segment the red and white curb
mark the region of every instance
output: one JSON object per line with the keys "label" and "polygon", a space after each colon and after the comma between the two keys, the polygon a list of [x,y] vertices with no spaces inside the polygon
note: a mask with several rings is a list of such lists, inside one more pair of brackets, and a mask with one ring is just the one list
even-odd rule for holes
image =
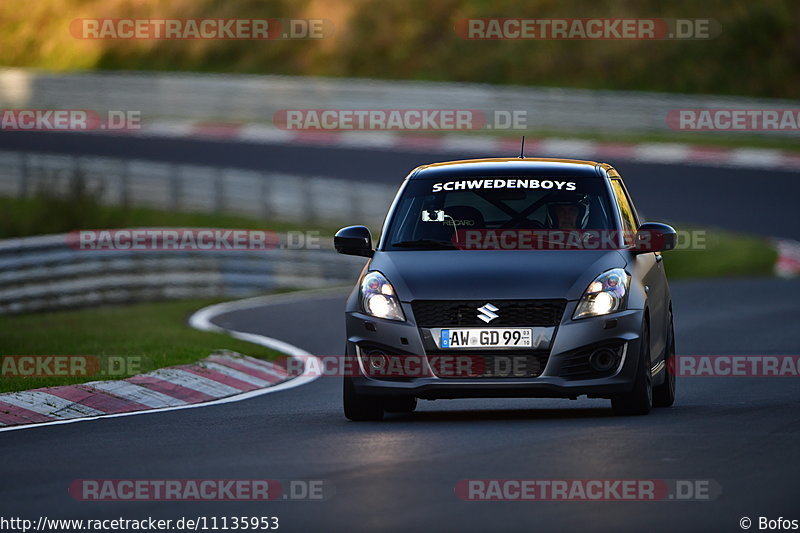
{"label": "red and white curb", "polygon": [[[200,121],[155,121],[143,123],[141,129],[121,131],[117,133],[159,137],[192,138],[284,145],[317,145],[346,148],[367,148],[449,153],[476,152],[497,155],[517,156],[521,147],[519,138],[481,135],[448,134],[438,135],[385,131],[304,131],[284,130],[262,124],[242,124]],[[695,145],[684,143],[617,143],[565,138],[527,138],[524,152],[530,157],[564,157],[607,161],[628,160],[641,162],[790,170],[800,171],[800,153],[773,149],[753,148],[732,148]]]}
{"label": "red and white curb", "polygon": [[800,275],[800,242],[792,240],[776,239],[775,244],[778,254],[775,266],[775,275],[787,278]]}
{"label": "red and white curb", "polygon": [[266,336],[226,329],[211,323],[214,317],[232,311],[283,303],[291,299],[318,297],[322,291],[306,291],[300,295],[265,296],[214,305],[197,311],[189,320],[191,326],[199,330],[223,332],[240,339],[267,347],[304,361],[304,372],[293,379],[283,366],[267,361],[230,352],[214,354],[195,364],[169,367],[118,381],[98,381],[75,385],[42,388],[33,390],[0,394],[0,432],[43,426],[209,406],[239,401],[305,384],[319,377],[313,370],[316,358],[298,347]]}

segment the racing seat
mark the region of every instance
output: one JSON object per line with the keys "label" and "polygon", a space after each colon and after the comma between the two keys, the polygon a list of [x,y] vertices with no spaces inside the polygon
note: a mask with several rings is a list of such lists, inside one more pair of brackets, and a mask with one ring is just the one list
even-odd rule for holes
{"label": "racing seat", "polygon": [[[444,222],[423,222],[418,225],[418,234],[415,238],[422,238],[446,241],[452,241],[455,230],[476,229],[484,229],[485,225],[484,217],[478,208],[470,206],[451,206],[444,208],[446,217]],[[455,221],[455,228],[453,224]]]}

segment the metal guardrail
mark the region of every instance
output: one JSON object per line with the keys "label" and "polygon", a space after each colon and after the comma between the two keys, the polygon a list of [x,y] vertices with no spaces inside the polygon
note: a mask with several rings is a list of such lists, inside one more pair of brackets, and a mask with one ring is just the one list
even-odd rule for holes
{"label": "metal guardrail", "polygon": [[385,185],[309,176],[302,176],[228,168],[176,164],[142,160],[0,151],[0,195],[23,197],[42,189],[52,193],[67,193],[76,177],[80,177],[89,189],[97,192],[101,202],[114,205],[135,205],[175,211],[236,214],[273,221],[291,221],[309,225],[359,222],[374,228],[379,228],[395,193],[395,188]]}
{"label": "metal guardrail", "polygon": [[[99,73],[52,73],[23,69],[0,69],[0,108],[42,108],[110,110],[135,110],[141,112],[143,122],[153,122],[159,119],[181,119],[271,123],[275,112],[284,109],[388,109],[403,108],[502,110],[523,110],[527,112],[527,129],[560,132],[591,132],[601,127],[604,131],[633,133],[667,131],[666,114],[675,109],[740,108],[800,108],[799,101],[701,95],[507,86],[467,83],[419,82],[256,75],[103,72]],[[796,133],[772,131],[749,134],[783,135]]]}
{"label": "metal guardrail", "polygon": [[245,251],[140,251],[123,250],[83,251],[69,247],[66,233],[17,239],[0,240],[0,314],[11,314],[114,303],[193,297],[237,297],[278,289],[301,288],[319,288],[353,283],[365,260],[334,253],[330,239],[320,239],[320,249]]}
{"label": "metal guardrail", "polygon": [[[82,251],[69,247],[66,234],[0,240],[0,315],[114,303],[196,297],[239,297],[277,289],[320,288],[353,283],[365,261],[334,253],[331,239],[319,239],[319,249],[301,249],[185,251]],[[42,190],[64,196],[78,178],[106,204],[145,206],[174,211],[228,213],[273,221],[290,221],[309,225],[359,221],[378,229],[395,192],[392,187],[333,179],[260,172],[239,169],[184,165],[138,160],[0,151],[0,195],[23,197]]]}

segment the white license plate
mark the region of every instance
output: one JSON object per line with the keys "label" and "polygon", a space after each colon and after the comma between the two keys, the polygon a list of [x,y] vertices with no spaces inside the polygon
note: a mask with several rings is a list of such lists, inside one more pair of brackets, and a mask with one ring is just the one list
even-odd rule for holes
{"label": "white license plate", "polygon": [[439,346],[443,349],[454,348],[464,348],[487,347],[505,348],[512,347],[524,348],[532,346],[532,332],[531,328],[458,328],[454,329],[441,329]]}

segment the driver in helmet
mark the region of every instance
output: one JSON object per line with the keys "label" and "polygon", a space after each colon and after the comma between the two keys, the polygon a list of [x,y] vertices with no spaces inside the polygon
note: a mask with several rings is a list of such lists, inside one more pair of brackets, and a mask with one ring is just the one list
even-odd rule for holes
{"label": "driver in helmet", "polygon": [[550,229],[567,230],[565,231],[584,229],[588,219],[589,209],[588,200],[584,194],[566,193],[558,193],[547,203],[547,225]]}

